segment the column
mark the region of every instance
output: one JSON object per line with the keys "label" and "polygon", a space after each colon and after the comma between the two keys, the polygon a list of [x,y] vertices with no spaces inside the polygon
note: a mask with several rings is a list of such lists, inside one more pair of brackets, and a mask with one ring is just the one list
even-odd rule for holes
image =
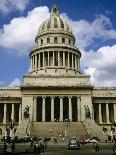
{"label": "column", "polygon": [[54,55],[54,50],[53,52],[53,66],[55,66],[55,62]]}
{"label": "column", "polygon": [[19,108],[19,125],[21,123],[22,117],[22,105],[20,103]]}
{"label": "column", "polygon": [[65,51],[63,51],[63,67],[65,67]]}
{"label": "column", "polygon": [[50,59],[49,50],[48,53],[48,66],[50,66]]}
{"label": "column", "polygon": [[32,65],[32,58],[31,56],[30,61],[31,59],[30,66],[31,72],[33,68]]}
{"label": "column", "polygon": [[45,67],[45,56],[43,51],[43,67]]}
{"label": "column", "polygon": [[38,56],[39,56],[38,68],[40,69],[40,52]]}
{"label": "column", "polygon": [[60,97],[60,121],[63,121],[63,99],[64,98]]}
{"label": "column", "polygon": [[33,57],[33,68],[35,71],[35,54]]}
{"label": "column", "polygon": [[109,107],[107,102],[106,107],[106,119],[107,123],[110,123],[109,118]]}
{"label": "column", "polygon": [[14,104],[12,104],[12,110],[11,114],[11,118],[14,122]]}
{"label": "column", "polygon": [[77,62],[78,66],[78,70],[80,73],[80,61],[79,57],[77,57],[78,63]]}
{"label": "column", "polygon": [[70,63],[69,56],[69,51],[68,53],[68,69],[70,67]]}
{"label": "column", "polygon": [[73,52],[72,54],[72,68],[74,68],[74,64],[73,66],[74,62],[73,57]]}
{"label": "column", "polygon": [[77,97],[77,121],[81,121],[80,116],[80,112],[81,108],[80,110],[81,101],[81,97]]}
{"label": "column", "polygon": [[6,118],[7,112],[6,114],[7,110],[7,104],[4,104],[4,113],[3,120],[3,124],[6,124]]}
{"label": "column", "polygon": [[114,112],[114,122],[116,122],[116,103],[113,104]]}
{"label": "column", "polygon": [[33,107],[34,111],[33,109],[34,119],[35,123],[37,120],[37,99],[38,98],[34,97],[33,102],[34,103]]}
{"label": "column", "polygon": [[32,56],[32,70],[34,70],[34,56]]}
{"label": "column", "polygon": [[45,97],[41,97],[43,98],[42,109],[42,122],[45,122]]}
{"label": "column", "polygon": [[77,71],[77,57],[76,59],[77,56],[75,54],[75,68]]}
{"label": "column", "polygon": [[102,117],[101,108],[101,104],[99,102],[99,122],[101,125],[102,121]]}
{"label": "column", "polygon": [[54,97],[51,97],[51,122],[55,121],[54,120]]}
{"label": "column", "polygon": [[37,70],[37,55],[35,55],[35,70]]}
{"label": "column", "polygon": [[60,66],[60,52],[58,50],[58,66]]}
{"label": "column", "polygon": [[72,120],[72,105],[71,98],[73,97],[69,97],[69,118],[71,122]]}

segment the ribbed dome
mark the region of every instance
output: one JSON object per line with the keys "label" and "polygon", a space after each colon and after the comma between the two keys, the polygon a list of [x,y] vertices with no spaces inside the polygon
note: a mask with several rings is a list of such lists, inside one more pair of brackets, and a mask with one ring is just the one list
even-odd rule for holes
{"label": "ribbed dome", "polygon": [[64,20],[60,18],[60,16],[58,12],[58,7],[57,6],[53,6],[52,9],[51,15],[50,18],[46,20],[41,24],[39,28],[38,33],[39,34],[43,33],[47,31],[47,32],[52,31],[64,31],[72,34],[72,30],[71,29],[66,22],[65,20],[64,22]]}

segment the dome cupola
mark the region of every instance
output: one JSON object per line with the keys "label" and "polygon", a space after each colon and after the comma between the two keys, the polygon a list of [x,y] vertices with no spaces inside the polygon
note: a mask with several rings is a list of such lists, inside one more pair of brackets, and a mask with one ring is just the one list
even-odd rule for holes
{"label": "dome cupola", "polygon": [[79,50],[74,46],[75,42],[75,38],[70,27],[65,20],[63,20],[60,16],[59,12],[59,8],[55,5],[54,5],[51,10],[50,18],[46,19],[40,26],[38,30],[37,35],[35,38],[36,45],[36,49],[35,47],[30,54],[31,62],[31,74],[40,74],[55,75],[59,76],[64,75],[72,75],[79,74],[80,72],[80,60],[81,54]]}

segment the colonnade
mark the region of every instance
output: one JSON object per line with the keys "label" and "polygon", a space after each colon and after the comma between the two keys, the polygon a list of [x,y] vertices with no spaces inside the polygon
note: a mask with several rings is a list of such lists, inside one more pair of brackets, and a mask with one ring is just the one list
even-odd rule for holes
{"label": "colonnade", "polygon": [[[3,117],[3,124],[5,124],[9,123],[8,121],[7,123],[8,111],[10,111],[10,109],[8,109],[8,105],[10,105],[6,103],[4,104]],[[16,114],[15,107],[15,103],[12,103],[11,105],[11,112],[10,116],[12,117],[8,118],[10,122],[11,119],[15,122],[15,112]],[[21,118],[22,114],[21,115],[22,111],[21,113],[22,105],[21,104],[17,105],[19,106],[19,112],[18,116],[19,124],[21,122]],[[18,122],[17,121],[17,123],[18,123]]]}
{"label": "colonnade", "polygon": [[31,71],[40,70],[38,69],[49,67],[55,67],[53,66],[62,67],[66,67],[74,69],[78,71],[80,70],[80,59],[78,55],[74,53],[66,51],[44,51],[39,53],[38,53],[32,56],[31,59]]}
{"label": "colonnade", "polygon": [[[40,112],[42,116],[40,117],[42,118],[41,121],[44,122],[46,121],[46,109],[48,105],[47,100],[47,98],[49,98],[49,104],[50,102],[49,106],[50,104],[49,110],[48,112],[50,116],[50,120],[48,120],[52,122],[55,121],[59,121],[61,122],[66,120],[71,121],[80,121],[80,98],[78,97],[57,97],[57,100],[60,100],[58,101],[56,101],[56,97],[47,97],[43,96],[44,97],[39,97],[39,100],[38,97],[35,97],[34,100],[34,119],[32,120],[37,121],[39,120],[37,120],[37,116]],[[67,107],[66,108],[67,116],[64,116],[64,109],[62,109],[66,106],[69,106]],[[56,108],[57,112],[59,110],[59,116],[58,114],[55,118],[55,106],[57,106]],[[41,108],[37,105],[39,101],[40,98],[41,102]],[[59,101],[59,109],[58,107],[58,103]],[[72,117],[75,116],[76,118]],[[72,105],[75,104],[74,106]]]}
{"label": "colonnade", "polygon": [[113,123],[115,120],[116,122],[116,103],[98,103],[100,104],[96,104],[94,107],[94,117],[95,121],[101,124],[104,123],[108,123],[106,124]]}

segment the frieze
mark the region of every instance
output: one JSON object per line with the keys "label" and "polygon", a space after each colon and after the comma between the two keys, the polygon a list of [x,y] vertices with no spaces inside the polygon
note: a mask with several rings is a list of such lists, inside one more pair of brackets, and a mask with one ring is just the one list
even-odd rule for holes
{"label": "frieze", "polygon": [[102,89],[100,93],[100,91],[98,92],[94,92],[93,95],[94,96],[98,97],[96,96],[101,97],[101,96],[104,97],[111,97],[109,96],[114,97],[116,97],[116,93],[114,92],[109,91],[107,92],[102,92]]}

